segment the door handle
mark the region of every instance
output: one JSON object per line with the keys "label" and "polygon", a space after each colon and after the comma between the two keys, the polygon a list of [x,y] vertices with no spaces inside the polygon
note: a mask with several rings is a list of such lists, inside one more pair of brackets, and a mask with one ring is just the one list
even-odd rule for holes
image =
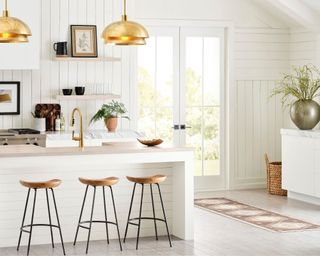
{"label": "door handle", "polygon": [[174,125],[172,128],[175,130],[183,130],[193,128],[191,126],[187,126],[184,124],[182,125]]}
{"label": "door handle", "polygon": [[183,130],[193,128],[191,126],[187,126],[184,124],[182,125],[180,125],[180,129]]}

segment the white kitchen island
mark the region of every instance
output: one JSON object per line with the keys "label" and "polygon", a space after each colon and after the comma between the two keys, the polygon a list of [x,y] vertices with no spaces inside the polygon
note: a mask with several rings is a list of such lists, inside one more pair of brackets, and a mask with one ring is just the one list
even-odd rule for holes
{"label": "white kitchen island", "polygon": [[[133,143],[119,144],[109,144],[100,147],[74,148],[43,148],[30,145],[16,146],[0,146],[0,243],[0,247],[16,246],[26,197],[28,190],[19,184],[19,180],[39,181],[57,178],[63,181],[62,185],[55,190],[62,229],[65,242],[73,241],[85,189],[85,186],[78,181],[78,177],[99,178],[111,176],[116,176],[120,178],[119,183],[113,186],[121,236],[123,235],[127,217],[133,184],[126,180],[125,176],[148,176],[156,174],[164,174],[169,177],[161,186],[170,230],[173,235],[181,239],[193,240],[193,150],[189,148],[180,148],[167,146],[155,147],[146,147]],[[44,191],[38,190],[37,203],[35,218],[35,223],[49,223]],[[50,243],[50,232],[48,228],[39,227],[34,229],[32,237],[32,244],[43,244]],[[101,240],[106,239],[105,226],[97,224],[92,228],[92,240]],[[103,219],[102,191],[98,189],[96,198],[95,219]],[[151,204],[151,198],[148,189],[145,189],[143,215],[147,216],[152,215]],[[141,236],[154,236],[153,222],[143,221],[141,228]],[[92,199],[92,191],[89,192],[83,218],[89,220],[89,210]],[[140,190],[138,185],[132,215],[138,215],[138,201]],[[113,215],[109,193],[106,193],[107,198],[108,216],[112,221]],[[156,215],[162,217],[158,194],[155,194]],[[86,230],[79,230],[79,241],[86,240],[87,234]],[[136,237],[136,228],[130,226],[128,236]],[[116,238],[116,229],[110,226],[110,238]],[[165,235],[165,227],[160,222],[158,225],[160,234]],[[31,205],[29,205],[26,221],[30,220]],[[28,235],[23,236],[22,245],[26,244]],[[56,233],[56,239],[58,243],[58,233]]]}
{"label": "white kitchen island", "polygon": [[293,129],[281,129],[282,141],[282,184],[283,188],[288,190],[288,197],[291,198],[315,204],[320,204],[320,130],[308,131]]}

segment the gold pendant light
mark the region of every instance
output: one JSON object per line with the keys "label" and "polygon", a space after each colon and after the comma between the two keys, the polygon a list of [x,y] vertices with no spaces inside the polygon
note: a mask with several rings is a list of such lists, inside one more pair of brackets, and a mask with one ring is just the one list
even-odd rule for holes
{"label": "gold pendant light", "polygon": [[125,45],[145,45],[146,43],[145,39],[149,37],[147,30],[143,26],[138,23],[127,20],[126,9],[126,0],[124,0],[124,13],[122,16],[122,20],[117,22],[112,23],[105,28],[102,34],[103,39],[106,44]]}
{"label": "gold pendant light", "polygon": [[0,18],[0,43],[19,43],[28,42],[28,36],[32,36],[30,29],[27,24],[26,24],[22,21],[14,17],[10,17],[9,14],[7,7],[7,0],[5,0],[5,8],[3,12],[3,16],[1,17]]}

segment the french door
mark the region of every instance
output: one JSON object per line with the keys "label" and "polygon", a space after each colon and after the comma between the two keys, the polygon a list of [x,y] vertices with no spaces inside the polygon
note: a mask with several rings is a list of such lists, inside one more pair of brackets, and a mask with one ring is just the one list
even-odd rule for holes
{"label": "french door", "polygon": [[173,28],[158,28],[149,28],[150,36],[146,46],[138,47],[138,73],[139,111],[138,130],[145,132],[148,137],[161,137],[167,142],[182,146],[190,146],[195,148],[194,163],[195,189],[199,191],[225,189],[224,146],[224,101],[224,29],[212,28],[189,28],[185,27]]}

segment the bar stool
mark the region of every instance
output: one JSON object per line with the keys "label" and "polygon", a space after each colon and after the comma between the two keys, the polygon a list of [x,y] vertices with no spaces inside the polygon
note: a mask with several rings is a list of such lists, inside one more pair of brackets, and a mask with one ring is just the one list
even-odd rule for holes
{"label": "bar stool", "polygon": [[[59,229],[60,237],[64,256],[65,254],[65,250],[59,218],[57,208],[55,197],[53,189],[57,187],[61,184],[61,180],[54,179],[49,181],[41,182],[31,182],[20,180],[20,184],[28,188],[28,192],[25,205],[22,222],[20,230],[19,240],[18,242],[17,251],[19,251],[20,244],[22,235],[22,232],[29,233],[29,237],[27,251],[27,255],[29,255],[31,239],[33,230],[33,227],[37,226],[41,226],[50,227],[52,247],[54,248],[53,227]],[[46,194],[47,206],[48,210],[49,224],[34,224],[34,217],[36,201],[37,193],[37,189],[45,189]],[[24,225],[29,198],[31,189],[35,190],[34,191],[34,195],[32,212],[31,219],[31,224],[27,225]],[[57,221],[57,225],[53,225],[51,219],[50,205],[48,192],[49,188],[51,190]],[[29,230],[25,229],[29,227]]]}
{"label": "bar stool", "polygon": [[[106,226],[107,242],[109,245],[109,239],[108,224],[114,224],[117,228],[118,237],[120,249],[122,252],[122,248],[118,223],[117,216],[114,199],[112,187],[113,185],[117,184],[119,179],[115,177],[108,177],[110,178],[98,179],[94,179],[78,178],[81,183],[86,185],[85,193],[82,205],[79,219],[77,228],[73,245],[75,245],[77,240],[78,232],[80,227],[88,230],[88,233],[86,249],[86,255],[88,252],[89,244],[91,232],[92,223],[105,223]],[[103,196],[103,200],[105,220],[92,220],[94,208],[96,192],[96,187],[102,187]],[[81,221],[85,203],[88,190],[89,186],[91,186],[94,188],[93,192],[93,196],[91,212],[91,216],[89,221]],[[111,196],[112,200],[115,219],[115,222],[108,221],[107,215],[105,193],[105,188],[106,186],[110,188]],[[82,225],[84,224],[89,224],[89,227]]]}
{"label": "bar stool", "polygon": [[[165,181],[167,177],[164,175],[157,175],[149,177],[131,177],[127,176],[128,180],[134,183],[133,191],[132,195],[127,222],[124,239],[124,244],[126,239],[129,224],[133,225],[138,227],[137,233],[136,244],[136,250],[138,249],[139,239],[140,232],[141,220],[153,220],[155,229],[156,240],[158,240],[157,221],[161,221],[165,223],[170,247],[172,247],[171,239],[167,222],[162,196],[159,183]],[[150,185],[151,198],[153,214],[153,217],[141,217],[142,212],[142,208],[144,192],[144,185]],[[135,218],[131,218],[132,205],[133,203],[136,186],[138,184],[142,185],[141,195],[140,206],[139,217]],[[163,214],[164,219],[156,218],[155,211],[153,193],[152,185],[157,185],[159,193]],[[135,221],[138,220],[138,224],[131,221]]]}

